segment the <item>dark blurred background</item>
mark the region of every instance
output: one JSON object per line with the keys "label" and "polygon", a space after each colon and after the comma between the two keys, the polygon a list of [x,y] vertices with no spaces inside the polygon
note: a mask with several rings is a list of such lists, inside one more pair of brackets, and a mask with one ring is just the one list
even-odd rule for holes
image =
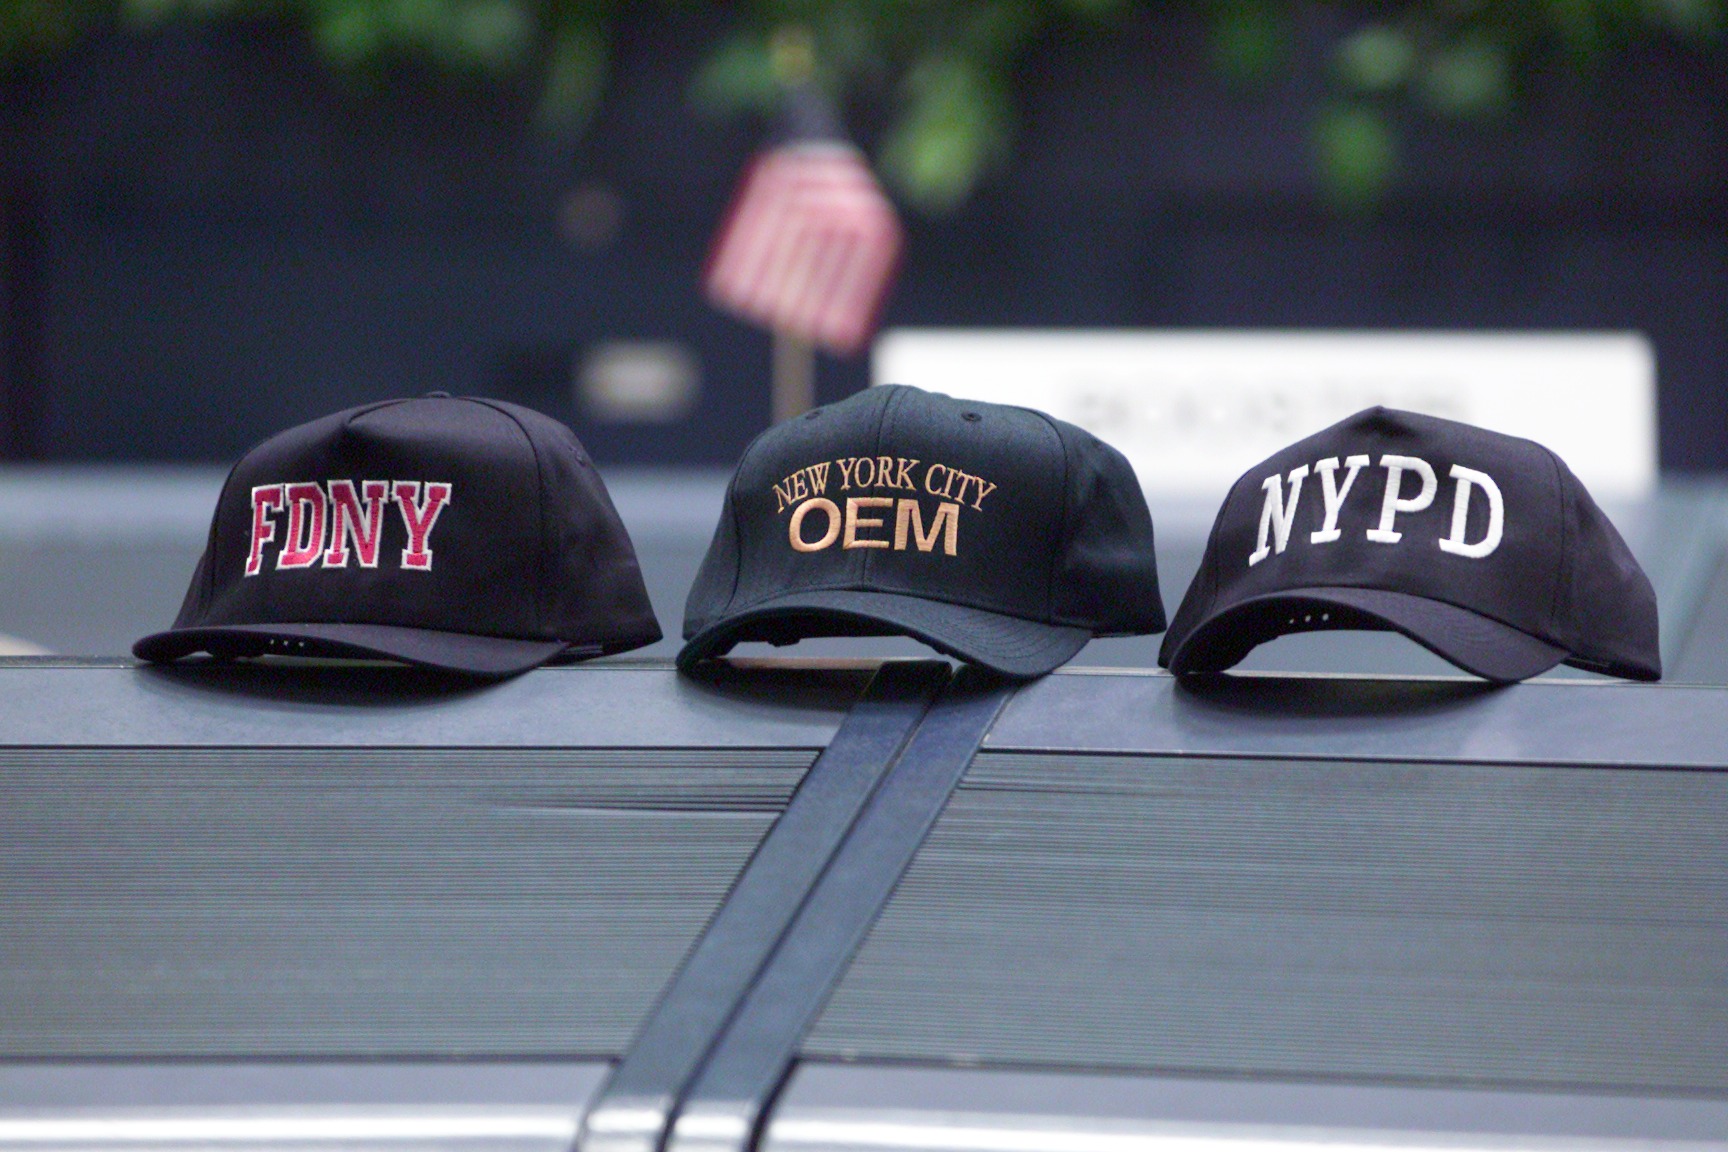
{"label": "dark blurred background", "polygon": [[[804,20],[849,125],[905,208],[908,252],[887,325],[1627,329],[1647,332],[1659,356],[1661,461],[1667,471],[1728,470],[1728,68],[1713,0],[1464,5],[640,3],[538,7],[477,0],[334,0],[321,6],[64,8],[55,0],[5,0],[0,369],[5,456],[54,461],[226,460],[280,427],[371,398],[441,389],[516,398],[571,422],[602,462],[727,464],[768,418],[769,337],[703,302],[700,265],[742,166],[764,137],[761,59],[778,25]],[[622,418],[579,401],[582,364],[621,340],[669,354],[696,383],[693,406],[657,419]],[[944,10],[958,32],[926,31],[917,46],[883,38],[917,9]],[[864,386],[866,361],[822,359],[821,400]]]}

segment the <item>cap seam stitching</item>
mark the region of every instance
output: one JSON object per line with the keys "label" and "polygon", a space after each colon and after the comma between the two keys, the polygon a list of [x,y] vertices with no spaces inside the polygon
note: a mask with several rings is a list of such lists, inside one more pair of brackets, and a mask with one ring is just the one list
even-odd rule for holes
{"label": "cap seam stitching", "polygon": [[[873,461],[880,458],[885,425],[891,412],[901,403],[906,393],[897,389],[893,389],[879,411],[871,452]],[[873,550],[864,550],[859,577],[867,583],[871,578],[873,563]]]}
{"label": "cap seam stitching", "polygon": [[548,578],[547,565],[551,551],[547,515],[547,480],[544,462],[538,444],[521,419],[497,403],[487,398],[463,398],[482,405],[509,419],[519,430],[527,441],[535,462],[538,488],[539,552],[536,563],[538,585],[534,599],[535,612],[534,627],[543,635],[548,632],[546,602],[551,582]]}
{"label": "cap seam stitching", "polygon": [[[209,613],[215,597],[217,560],[216,537],[223,505],[236,476],[244,464],[263,446],[297,429],[287,429],[265,438],[244,451],[231,466],[219,492],[216,510],[212,517],[206,552],[211,562],[204,573],[203,585],[199,590],[198,614],[201,618]],[[404,403],[407,398],[394,398],[357,406],[331,414],[329,418],[341,417],[340,428],[345,428],[355,417],[382,408]]]}
{"label": "cap seam stitching", "polygon": [[725,602],[710,619],[722,618],[731,611],[737,599],[744,559],[744,537],[738,485],[752,454],[764,440],[772,434],[779,425],[771,425],[753,437],[740,456],[728,484],[726,510],[731,516],[733,529],[734,555],[731,576],[731,585]]}
{"label": "cap seam stitching", "polygon": [[1168,625],[1165,643],[1171,644],[1168,661],[1163,660],[1164,644],[1160,644],[1160,664],[1173,668],[1182,653],[1221,610],[1219,590],[1220,538],[1223,522],[1238,488],[1269,463],[1270,458],[1247,470],[1231,484],[1214,520],[1200,566],[1190,585],[1190,594],[1197,585],[1204,597],[1185,633],[1178,638],[1174,626],[1177,619],[1182,617],[1189,592],[1185,593]]}
{"label": "cap seam stitching", "polygon": [[[1210,536],[1204,575],[1206,579],[1203,589],[1205,600],[1204,608],[1200,614],[1202,623],[1217,612],[1220,598],[1221,534],[1225,511],[1221,508],[1215,519]],[[1231,490],[1227,492],[1224,507],[1228,507],[1237,487],[1242,485],[1256,469],[1250,469],[1232,485]],[[1190,637],[1199,626],[1190,625]]]}
{"label": "cap seam stitching", "polygon": [[1059,551],[1051,555],[1047,561],[1044,595],[1044,615],[1046,620],[1055,621],[1054,602],[1055,570],[1059,557],[1068,555],[1072,542],[1070,535],[1072,493],[1067,445],[1053,418],[1039,410],[1029,409],[1039,416],[1055,437],[1063,465],[1061,526],[1057,536],[1060,546]]}
{"label": "cap seam stitching", "polygon": [[776,596],[797,595],[813,592],[857,592],[909,598],[934,604],[968,608],[1051,626],[1083,628],[1080,624],[1059,623],[1050,618],[1042,620],[1008,611],[998,606],[990,606],[953,598],[941,598],[923,593],[881,588],[858,582],[837,584],[801,585],[796,590],[784,590],[737,608],[738,612],[754,611]]}
{"label": "cap seam stitching", "polygon": [[[1560,524],[1560,562],[1551,594],[1546,627],[1551,634],[1558,633],[1557,623],[1560,618],[1560,601],[1569,589],[1571,560],[1567,536],[1569,520],[1568,506],[1570,502],[1568,490],[1560,474],[1558,456],[1544,446],[1543,451],[1548,459],[1560,500],[1561,511]],[[1560,645],[1566,648],[1571,656],[1571,643]]]}
{"label": "cap seam stitching", "polygon": [[214,599],[218,562],[217,545],[218,527],[226,498],[238,472],[252,450],[248,450],[232,465],[219,494],[216,510],[212,517],[206,549],[210,562],[203,573],[204,578],[199,593],[198,614],[201,619],[208,614]]}

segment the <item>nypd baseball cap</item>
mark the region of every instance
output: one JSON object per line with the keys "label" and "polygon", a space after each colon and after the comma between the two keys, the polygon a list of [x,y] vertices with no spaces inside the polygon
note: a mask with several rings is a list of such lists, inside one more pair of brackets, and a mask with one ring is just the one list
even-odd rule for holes
{"label": "nypd baseball cap", "polygon": [[533,411],[499,401],[433,395],[354,407],[281,432],[249,451],[231,471],[220,494],[206,548],[174,626],[136,642],[134,655],[158,663],[202,651],[221,658],[272,655],[388,658],[476,675],[505,676],[557,659],[633,650],[660,637],[629,538],[588,455],[567,426]]}
{"label": "nypd baseball cap", "polygon": [[1617,531],[1563,461],[1540,444],[1453,421],[1379,407],[1358,413],[1272,456],[1236,481],[1218,515],[1199,570],[1162,643],[1159,662],[1177,674],[1221,671],[1238,663],[1253,647],[1287,633],[1341,629],[1397,631],[1472,674],[1497,682],[1519,681],[1560,664],[1639,681],[1660,679],[1657,609],[1653,588]]}
{"label": "nypd baseball cap", "polygon": [[687,600],[681,669],[747,640],[784,644],[811,637],[907,634],[943,652],[1017,678],[1045,674],[1069,660],[1093,637],[1159,632],[1165,622],[1154,562],[1152,523],[1135,475],[1120,453],[1077,427],[1032,410],[956,399],[910,387],[885,384],[780,424],[756,438],[736,468],[716,534]]}

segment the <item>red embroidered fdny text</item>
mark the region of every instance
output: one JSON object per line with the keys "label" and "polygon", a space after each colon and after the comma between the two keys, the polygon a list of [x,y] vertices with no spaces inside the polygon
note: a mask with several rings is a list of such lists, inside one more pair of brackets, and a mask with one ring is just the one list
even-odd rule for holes
{"label": "red embroidered fdny text", "polygon": [[331,521],[329,547],[323,558],[323,567],[346,567],[350,555],[348,546],[351,541],[360,567],[374,568],[378,566],[384,502],[389,498],[389,483],[382,480],[366,480],[362,484],[364,508],[351,480],[331,480],[328,485],[331,510]]}
{"label": "red embroidered fdny text", "polygon": [[261,570],[263,546],[275,538],[275,524],[270,518],[272,510],[281,510],[284,498],[284,484],[258,486],[253,488],[251,494],[252,519],[251,524],[251,545],[245,569],[245,576],[254,576]]}
{"label": "red embroidered fdny text", "polygon": [[285,491],[290,514],[286,539],[278,555],[276,568],[281,569],[305,568],[313,565],[323,550],[326,514],[326,500],[324,488],[316,483],[287,484]]}
{"label": "red embroidered fdny text", "polygon": [[409,536],[409,546],[402,552],[401,563],[402,568],[430,570],[432,562],[432,553],[427,544],[432,528],[451,495],[451,486],[446,483],[428,483],[424,485],[424,499],[421,498],[421,483],[412,481],[395,481],[393,488],[393,496],[400,509]]}
{"label": "red embroidered fdny text", "polygon": [[[251,493],[251,539],[244,574],[252,577],[263,571],[266,545],[278,542],[275,569],[346,568],[352,555],[363,568],[379,567],[385,503],[393,502],[400,513],[407,543],[399,557],[400,569],[430,572],[432,565],[431,535],[442,511],[451,501],[453,486],[447,482],[364,480],[358,483],[344,478],[323,483],[307,482],[256,486]],[[278,536],[278,518],[285,509],[288,517],[284,532]]]}

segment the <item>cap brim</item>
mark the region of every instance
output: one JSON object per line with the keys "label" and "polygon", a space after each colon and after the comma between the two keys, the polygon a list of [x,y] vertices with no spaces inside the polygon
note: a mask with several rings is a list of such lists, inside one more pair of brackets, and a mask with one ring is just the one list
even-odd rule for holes
{"label": "cap brim", "polygon": [[478,676],[503,677],[526,671],[547,662],[570,647],[567,642],[490,637],[396,626],[353,623],[285,623],[277,624],[208,626],[175,629],[143,637],[131,649],[139,659],[164,663],[199,652],[228,657],[279,655],[393,659],[416,665]]}
{"label": "cap brim", "polygon": [[1176,675],[1222,671],[1238,663],[1253,647],[1282,635],[1315,629],[1291,625],[1289,612],[1317,606],[1346,609],[1368,619],[1330,624],[1342,628],[1379,625],[1402,634],[1467,672],[1497,683],[1509,683],[1533,677],[1563,662],[1571,653],[1520,630],[1456,605],[1405,593],[1353,587],[1315,587],[1269,594],[1236,603],[1203,621],[1178,643],[1166,666]]}
{"label": "cap brim", "polygon": [[1012,677],[1027,678],[1044,675],[1072,659],[1092,637],[1087,629],[1044,624],[994,612],[907,595],[867,591],[829,590],[786,594],[724,619],[693,636],[676,658],[680,668],[687,670],[702,659],[723,654],[737,643],[766,637],[771,631],[779,641],[839,635],[906,634],[944,653]]}

